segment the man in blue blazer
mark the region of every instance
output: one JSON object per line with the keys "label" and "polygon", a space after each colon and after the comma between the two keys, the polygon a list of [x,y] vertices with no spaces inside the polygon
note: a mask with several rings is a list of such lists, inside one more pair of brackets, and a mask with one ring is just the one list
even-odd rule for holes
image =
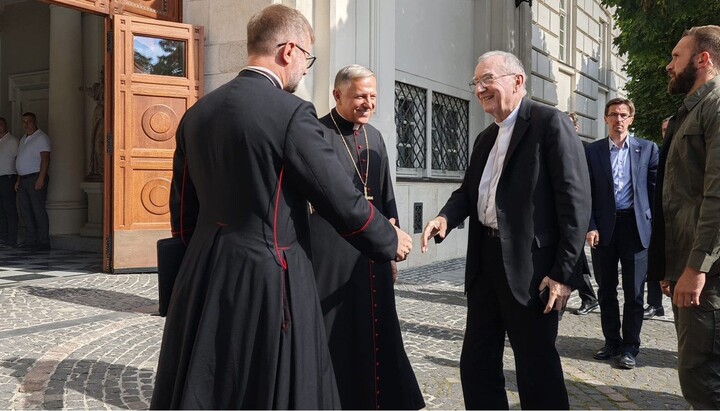
{"label": "man in blue blazer", "polygon": [[[651,207],[658,165],[658,148],[655,143],[633,137],[628,133],[635,114],[634,104],[629,99],[615,98],[607,102],[605,109],[605,121],[608,127],[608,137],[587,145],[586,152],[591,183],[592,211],[586,240],[591,247],[594,272],[599,286],[598,293],[601,311],[601,324],[606,344],[594,354],[594,358],[604,360],[619,356],[618,367],[630,370],[635,367],[640,345],[640,334],[643,318],[643,297],[647,266],[647,249],[650,241],[652,214]],[[622,266],[622,285],[624,293],[622,332],[617,294],[618,278],[618,260]]]}

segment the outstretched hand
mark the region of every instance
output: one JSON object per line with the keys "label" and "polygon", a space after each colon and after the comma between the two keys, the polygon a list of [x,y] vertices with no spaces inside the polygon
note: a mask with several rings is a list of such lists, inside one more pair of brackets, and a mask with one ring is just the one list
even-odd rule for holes
{"label": "outstretched hand", "polygon": [[439,216],[434,219],[428,222],[424,230],[422,235],[421,246],[421,252],[423,253],[427,252],[429,239],[434,237],[437,235],[444,239],[447,233],[447,219],[441,216]]}

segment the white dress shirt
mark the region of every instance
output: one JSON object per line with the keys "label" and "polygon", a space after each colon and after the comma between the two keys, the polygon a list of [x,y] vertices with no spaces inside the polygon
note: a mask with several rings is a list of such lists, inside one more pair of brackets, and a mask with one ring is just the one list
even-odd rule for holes
{"label": "white dress shirt", "polygon": [[497,138],[490,153],[481,178],[478,190],[478,202],[477,206],[479,219],[482,224],[488,227],[498,229],[496,206],[496,192],[499,179],[501,175],[504,162],[515,125],[520,105],[519,103],[506,119],[499,123],[495,122],[499,127]]}
{"label": "white dress shirt", "polygon": [[9,133],[4,134],[6,135],[0,137],[0,176],[17,174],[15,164],[18,148],[18,139]]}
{"label": "white dress shirt", "polygon": [[16,167],[18,175],[22,176],[39,172],[41,167],[41,152],[51,152],[50,138],[42,130],[38,129],[32,134],[23,136],[20,140],[16,160]]}

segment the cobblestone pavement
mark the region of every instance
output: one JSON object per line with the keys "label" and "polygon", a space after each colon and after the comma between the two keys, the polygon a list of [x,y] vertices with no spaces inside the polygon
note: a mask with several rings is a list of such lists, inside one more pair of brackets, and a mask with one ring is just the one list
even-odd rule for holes
{"label": "cobblestone pavement", "polygon": [[[0,409],[146,409],[149,405],[164,319],[152,314],[157,311],[157,282],[154,274],[117,275],[95,274],[76,274],[14,283],[0,287],[0,388]],[[676,342],[669,302],[666,298],[666,317],[645,322],[642,333],[643,343],[636,370],[619,370],[607,362],[593,360],[591,354],[603,344],[598,311],[582,317],[566,314],[561,322],[558,348],[561,353],[572,409],[689,409],[688,404],[681,398],[676,371]],[[429,409],[464,409],[459,378],[459,356],[465,322],[465,301],[462,290],[464,260],[454,260],[401,271],[396,291],[398,308],[408,354],[416,372]],[[511,408],[519,408],[512,352],[508,346],[505,353],[505,371]],[[575,294],[569,306],[579,306],[579,299]]]}

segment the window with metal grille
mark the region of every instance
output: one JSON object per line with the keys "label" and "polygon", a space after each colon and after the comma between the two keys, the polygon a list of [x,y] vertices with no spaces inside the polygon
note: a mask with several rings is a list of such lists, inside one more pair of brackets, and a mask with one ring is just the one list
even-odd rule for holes
{"label": "window with metal grille", "polygon": [[433,170],[465,171],[467,167],[468,155],[468,137],[469,101],[447,95],[441,93],[433,92],[432,97],[432,166]]}
{"label": "window with metal grille", "polygon": [[397,168],[425,169],[426,147],[426,120],[427,106],[426,102],[427,90],[422,88],[399,82],[395,82],[395,118],[397,138]]}

